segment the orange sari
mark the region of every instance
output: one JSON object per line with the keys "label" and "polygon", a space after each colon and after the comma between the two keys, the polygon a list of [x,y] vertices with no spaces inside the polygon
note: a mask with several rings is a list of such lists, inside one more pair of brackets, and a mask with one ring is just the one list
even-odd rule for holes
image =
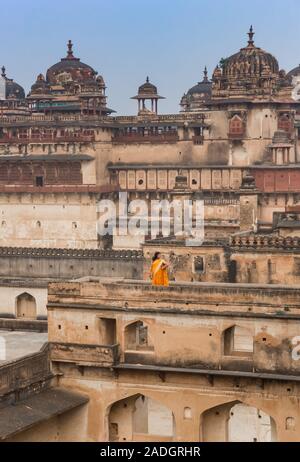
{"label": "orange sari", "polygon": [[162,259],[158,259],[153,262],[152,261],[151,270],[151,274],[152,284],[154,285],[163,286],[167,286],[169,285],[169,281],[168,277],[167,268],[162,268],[162,267],[165,263],[166,262]]}

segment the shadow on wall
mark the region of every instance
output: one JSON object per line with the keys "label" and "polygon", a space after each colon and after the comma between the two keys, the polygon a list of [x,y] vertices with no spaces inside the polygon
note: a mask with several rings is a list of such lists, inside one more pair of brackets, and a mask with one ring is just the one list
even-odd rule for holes
{"label": "shadow on wall", "polygon": [[212,143],[208,143],[207,161],[207,165],[228,165],[229,159],[229,147],[228,143],[222,142],[216,142]]}
{"label": "shadow on wall", "polygon": [[238,401],[234,401],[210,409],[204,412],[201,417],[200,437],[200,441],[207,442],[272,442],[276,441],[276,424],[272,417],[257,408],[249,406]]}
{"label": "shadow on wall", "polygon": [[133,441],[152,442],[162,442],[173,441],[175,434],[175,423],[174,416],[171,410],[162,404],[147,397],[141,394],[137,394],[128,398],[118,401],[111,406],[108,419],[109,423],[109,442]]}

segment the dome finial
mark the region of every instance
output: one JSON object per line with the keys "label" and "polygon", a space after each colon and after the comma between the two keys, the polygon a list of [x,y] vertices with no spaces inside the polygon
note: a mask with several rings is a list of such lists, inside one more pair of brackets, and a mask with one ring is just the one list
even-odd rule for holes
{"label": "dome finial", "polygon": [[248,46],[254,46],[254,42],[253,38],[255,34],[253,30],[253,26],[251,24],[248,34],[249,38],[248,42]]}
{"label": "dome finial", "polygon": [[146,81],[148,84],[149,82],[149,76],[147,76]]}
{"label": "dome finial", "polygon": [[1,76],[5,78],[6,76],[6,70],[5,66],[2,66],[1,70],[2,72]]}
{"label": "dome finial", "polygon": [[208,82],[208,74],[207,67],[205,66],[204,70],[203,74],[204,72],[204,77],[203,82]]}
{"label": "dome finial", "polygon": [[67,45],[68,49],[67,54],[67,58],[74,58],[73,53],[73,44],[71,40],[69,40]]}

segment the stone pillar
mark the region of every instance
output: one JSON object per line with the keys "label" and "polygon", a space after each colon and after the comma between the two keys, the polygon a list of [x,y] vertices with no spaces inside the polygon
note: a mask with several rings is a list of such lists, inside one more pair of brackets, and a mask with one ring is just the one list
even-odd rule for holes
{"label": "stone pillar", "polygon": [[240,231],[256,231],[257,226],[258,208],[258,194],[247,194],[242,193],[240,196]]}
{"label": "stone pillar", "polygon": [[256,187],[255,180],[250,171],[248,171],[243,178],[241,187],[240,196],[240,231],[256,231],[257,227],[258,205],[258,196]]}
{"label": "stone pillar", "polygon": [[181,411],[180,415],[178,412],[175,416],[176,426],[176,442],[184,442],[188,441],[195,442],[199,442],[200,438],[200,414],[198,410],[190,408],[191,410],[191,418],[187,419],[185,418],[184,413],[188,408],[186,407],[180,410]]}

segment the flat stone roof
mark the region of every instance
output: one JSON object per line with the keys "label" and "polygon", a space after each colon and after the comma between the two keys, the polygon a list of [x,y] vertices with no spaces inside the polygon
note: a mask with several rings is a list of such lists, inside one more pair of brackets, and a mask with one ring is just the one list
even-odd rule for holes
{"label": "flat stone roof", "polygon": [[4,348],[2,348],[2,342],[0,342],[0,364],[17,359],[30,354],[38,352],[41,348],[48,340],[48,333],[14,331],[0,330],[0,340],[4,339]]}
{"label": "flat stone roof", "polygon": [[39,393],[19,402],[9,405],[1,409],[0,418],[0,440],[6,439],[14,435],[30,428],[52,417],[60,415],[81,405],[85,404],[90,400],[86,396],[60,388],[52,388]]}

